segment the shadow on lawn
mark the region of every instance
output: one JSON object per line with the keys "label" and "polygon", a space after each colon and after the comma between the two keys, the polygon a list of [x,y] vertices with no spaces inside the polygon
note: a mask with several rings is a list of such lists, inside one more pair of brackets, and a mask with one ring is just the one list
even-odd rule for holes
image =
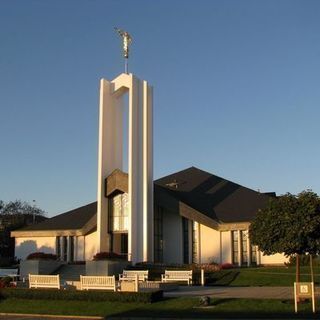
{"label": "shadow on lawn", "polygon": [[212,277],[209,277],[207,280],[207,285],[222,286],[227,286],[231,285],[234,280],[239,276],[240,272],[239,271],[229,270],[231,271],[223,272],[219,272],[212,274]]}
{"label": "shadow on lawn", "polygon": [[[143,318],[154,318],[152,319],[161,318],[200,319],[212,319],[216,318],[223,319],[319,319],[319,313],[314,315],[310,313],[302,312],[298,314],[294,314],[293,311],[286,311],[274,313],[266,310],[264,311],[253,311],[248,310],[238,311],[227,310],[229,303],[238,299],[214,299],[209,307],[200,307],[198,301],[194,301],[194,303],[186,308],[180,308],[177,306],[169,305],[167,306],[161,305],[161,302],[154,303],[144,307],[133,309],[129,311],[123,312],[108,318],[111,319],[136,317]],[[163,301],[169,302],[177,298],[168,298]],[[218,309],[225,306],[226,310],[220,310]]]}

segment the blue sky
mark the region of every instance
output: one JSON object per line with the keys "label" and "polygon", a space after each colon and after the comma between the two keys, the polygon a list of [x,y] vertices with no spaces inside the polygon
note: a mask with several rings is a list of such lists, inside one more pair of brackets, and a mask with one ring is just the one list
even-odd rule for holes
{"label": "blue sky", "polygon": [[297,193],[308,188],[320,194],[320,150],[319,146],[320,92],[320,2],[309,0],[241,1],[237,0],[211,1],[200,0],[124,1],[2,0],[0,6],[0,198],[6,201],[15,199],[34,200],[50,216],[96,200],[98,117],[98,93],[99,79],[103,77],[111,80],[123,71],[120,40],[113,30],[114,25],[128,30],[133,36],[129,69],[139,77],[148,80],[154,87],[154,135],[155,179],[193,165],[256,190]]}

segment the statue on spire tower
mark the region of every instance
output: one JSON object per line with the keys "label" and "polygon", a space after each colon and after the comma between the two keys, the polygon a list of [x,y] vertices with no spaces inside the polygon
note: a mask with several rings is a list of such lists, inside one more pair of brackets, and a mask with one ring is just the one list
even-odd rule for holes
{"label": "statue on spire tower", "polygon": [[123,43],[123,55],[125,59],[125,73],[128,73],[128,66],[129,50],[129,46],[130,46],[132,42],[132,38],[128,32],[123,30],[116,27],[115,28],[116,32],[122,37]]}

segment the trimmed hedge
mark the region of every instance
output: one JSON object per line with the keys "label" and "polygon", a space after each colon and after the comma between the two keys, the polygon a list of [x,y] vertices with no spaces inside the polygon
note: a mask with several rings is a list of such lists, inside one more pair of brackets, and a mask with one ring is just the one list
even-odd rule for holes
{"label": "trimmed hedge", "polygon": [[36,252],[29,254],[26,259],[27,260],[57,260],[57,255],[48,253],[40,252]]}
{"label": "trimmed hedge", "polygon": [[69,290],[38,289],[16,288],[6,288],[0,290],[0,298],[4,299],[9,298],[23,299],[46,300],[67,300],[90,301],[102,301],[133,302],[150,303],[154,302],[159,301],[163,298],[163,291],[143,292],[113,292],[93,290],[89,291]]}
{"label": "trimmed hedge", "polygon": [[94,261],[107,260],[127,260],[127,256],[126,255],[122,255],[112,252],[100,252],[95,254],[92,260]]}

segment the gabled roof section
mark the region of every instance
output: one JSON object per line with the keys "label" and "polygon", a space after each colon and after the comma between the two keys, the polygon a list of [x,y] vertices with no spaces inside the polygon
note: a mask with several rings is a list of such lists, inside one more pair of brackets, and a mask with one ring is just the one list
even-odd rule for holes
{"label": "gabled roof section", "polygon": [[167,176],[155,181],[155,190],[160,190],[155,192],[155,200],[161,202],[165,197],[162,196],[162,200],[157,197],[157,193],[162,189],[162,192],[166,192],[170,196],[219,223],[247,222],[251,221],[258,211],[260,209],[265,207],[270,198],[267,194],[260,193],[230,181],[204,171],[194,167],[189,168]]}
{"label": "gabled roof section", "polygon": [[128,193],[128,174],[124,172],[119,169],[115,169],[105,180],[106,187],[105,190],[105,196],[109,196],[113,193],[119,191],[124,193]]}
{"label": "gabled roof section", "polygon": [[23,234],[32,233],[36,234],[38,230],[39,231],[52,231],[57,232],[60,230],[79,231],[79,235],[87,232],[91,230],[88,230],[96,227],[96,223],[91,224],[96,220],[97,206],[97,201],[89,204],[61,214],[53,217],[42,222],[37,224],[32,225],[16,230],[12,232],[12,236],[23,235]]}

